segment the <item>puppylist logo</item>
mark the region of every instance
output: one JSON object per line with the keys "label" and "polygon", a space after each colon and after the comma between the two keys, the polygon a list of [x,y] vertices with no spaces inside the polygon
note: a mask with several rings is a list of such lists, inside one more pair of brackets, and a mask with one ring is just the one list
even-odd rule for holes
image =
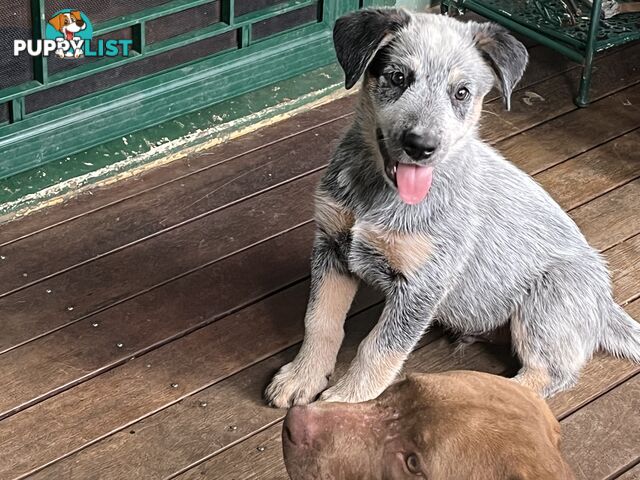
{"label": "puppylist logo", "polygon": [[53,54],[60,58],[67,59],[77,59],[83,57],[106,57],[129,56],[132,40],[101,39],[93,40],[93,27],[88,17],[81,11],[69,9],[65,9],[58,12],[48,21],[45,33],[45,39],[32,40],[14,39],[14,57],[25,53],[31,56],[42,56],[47,57]]}

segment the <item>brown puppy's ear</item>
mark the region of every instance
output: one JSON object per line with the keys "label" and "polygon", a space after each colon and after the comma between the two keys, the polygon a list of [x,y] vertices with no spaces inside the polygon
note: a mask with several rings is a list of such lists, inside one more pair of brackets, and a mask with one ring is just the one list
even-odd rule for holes
{"label": "brown puppy's ear", "polygon": [[543,448],[537,451],[537,455],[530,456],[527,463],[523,463],[522,458],[514,458],[511,467],[507,467],[507,471],[506,480],[575,480],[572,470],[563,458],[559,450],[547,445],[547,449]]}
{"label": "brown puppy's ear", "polygon": [[69,13],[71,13],[71,17],[77,22],[78,20],[82,20],[81,12],[79,11],[73,11]]}
{"label": "brown puppy's ear", "polygon": [[575,477],[571,468],[564,460],[565,459],[561,459],[562,466],[561,467],[559,472],[559,476],[556,478],[563,480],[575,480]]}
{"label": "brown puppy's ear", "polygon": [[[562,457],[559,451],[554,455],[550,455],[545,461],[548,465],[549,473],[548,480],[576,480],[570,467]],[[540,477],[536,477],[542,480],[544,480]]]}
{"label": "brown puppy's ear", "polygon": [[498,80],[504,102],[505,108],[510,111],[510,98],[514,87],[521,78],[528,62],[528,52],[524,45],[510,34],[506,29],[494,23],[487,22],[473,25],[473,34],[475,43],[491,66]]}
{"label": "brown puppy's ear", "polygon": [[49,20],[49,24],[51,24],[57,31],[61,31],[62,26],[63,28],[65,18],[64,14],[59,14]]}
{"label": "brown puppy's ear", "polygon": [[397,31],[408,24],[411,18],[410,14],[406,11],[401,9],[365,9],[348,14],[338,19],[335,24],[333,32],[334,43],[338,61],[345,73],[345,89],[351,89],[362,75],[375,54],[381,47],[389,43]]}

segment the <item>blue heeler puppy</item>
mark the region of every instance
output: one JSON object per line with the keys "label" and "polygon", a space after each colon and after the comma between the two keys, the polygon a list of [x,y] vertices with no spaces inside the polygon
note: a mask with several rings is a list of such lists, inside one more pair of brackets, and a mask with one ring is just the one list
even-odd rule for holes
{"label": "blue heeler puppy", "polygon": [[435,321],[464,335],[478,336],[510,324],[513,347],[523,365],[515,380],[547,396],[574,385],[583,366],[598,348],[640,362],[640,326],[613,301],[609,273],[600,255],[590,247],[576,225],[538,184],[478,138],[478,125],[483,99],[497,80],[507,108],[512,90],[523,74],[528,56],[525,47],[504,29],[492,23],[463,23],[447,17],[391,9],[358,11],[338,19],[334,31],[335,50],[349,89],[364,76],[356,118],[341,142],[317,190],[316,220],[317,224],[312,263],[312,281],[304,341],[297,358],[277,373],[266,391],[266,399],[277,408],[312,402],[327,386],[343,336],[345,316],[361,279],[381,289],[387,298],[381,319],[362,343],[347,373],[321,395],[322,400],[356,402],[374,398],[391,384],[422,334]]}

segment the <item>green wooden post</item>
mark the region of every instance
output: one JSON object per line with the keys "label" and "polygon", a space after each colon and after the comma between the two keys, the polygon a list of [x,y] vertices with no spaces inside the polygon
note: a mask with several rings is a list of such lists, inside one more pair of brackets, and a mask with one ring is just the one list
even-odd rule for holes
{"label": "green wooden post", "polygon": [[249,25],[244,25],[241,30],[241,39],[240,48],[244,48],[250,45],[251,43],[251,26]]}
{"label": "green wooden post", "polygon": [[222,0],[221,11],[221,20],[228,25],[234,25],[235,9],[235,4],[234,0]]}
{"label": "green wooden post", "polygon": [[133,49],[139,53],[144,55],[146,48],[146,22],[143,21],[133,27]]}
{"label": "green wooden post", "polygon": [[[31,13],[33,24],[33,30],[34,40],[44,39],[47,22],[45,15],[45,0],[31,0]],[[48,80],[47,62],[47,58],[42,56],[33,57],[34,69],[34,73],[36,81],[42,84],[47,84]]]}
{"label": "green wooden post", "polygon": [[24,117],[25,113],[25,106],[23,97],[19,97],[12,100],[10,104],[10,122],[13,123],[21,121]]}

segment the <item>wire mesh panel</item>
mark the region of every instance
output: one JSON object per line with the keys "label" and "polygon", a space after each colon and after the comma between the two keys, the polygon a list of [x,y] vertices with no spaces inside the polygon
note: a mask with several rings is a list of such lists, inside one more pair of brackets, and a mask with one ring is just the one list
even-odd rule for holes
{"label": "wire mesh panel", "polygon": [[311,4],[309,6],[291,11],[275,17],[270,18],[252,25],[252,38],[256,40],[289,30],[290,29],[320,21],[321,10],[319,4]]}
{"label": "wire mesh panel", "polygon": [[80,98],[84,96],[178,66],[221,51],[236,48],[238,44],[238,35],[236,31],[231,31],[226,33],[156,55],[84,78],[33,94],[26,97],[26,110],[27,114],[58,105],[63,102]]}
{"label": "wire mesh panel", "polygon": [[[119,69],[122,63],[142,62],[144,58],[188,45],[195,45],[192,55],[188,55],[189,61],[195,60],[193,53],[203,58],[230,48],[228,37],[221,37],[222,43],[214,41],[203,43],[212,47],[208,50],[197,47],[196,42],[240,28],[238,48],[245,47],[257,40],[322,21],[322,13],[330,0],[320,1],[296,0],[153,0],[130,1],[78,0],[72,4],[91,21],[95,34],[87,43],[93,51],[99,43],[109,40],[132,40],[133,50],[129,58],[114,58],[112,63],[98,56],[83,56],[71,60],[53,55],[38,62],[24,54],[15,58],[12,54],[13,41],[17,38],[38,38],[47,26],[36,27],[33,20],[40,17],[40,8],[44,11],[45,20],[69,6],[68,0],[0,0],[0,14],[5,13],[0,22],[0,101],[21,95],[3,96],[3,88],[19,86],[30,80],[41,79],[40,85],[31,85],[23,91],[30,105],[24,113],[28,115],[42,108],[35,108],[33,99],[41,97],[40,91],[47,89],[47,78],[57,84],[74,81],[91,76],[91,64],[96,64],[96,75],[111,68],[119,68],[113,75],[119,78],[118,71],[139,71],[142,76],[163,70],[140,68]],[[144,65],[165,65],[162,60],[148,61]],[[97,79],[106,79],[109,75],[100,75]],[[70,95],[63,95],[66,102]]]}
{"label": "wire mesh panel", "polygon": [[15,39],[29,39],[33,37],[30,4],[30,0],[9,0],[0,3],[0,89],[18,85],[33,79],[33,61],[27,56],[13,57],[13,45]]}
{"label": "wire mesh panel", "polygon": [[171,3],[171,0],[75,0],[71,1],[67,0],[45,0],[45,14],[47,19],[51,18],[55,13],[61,10],[71,8],[82,11],[96,24],[119,17],[126,16],[137,12],[141,12],[151,7],[156,7]]}
{"label": "wire mesh panel", "polygon": [[221,21],[221,3],[218,1],[187,9],[181,12],[166,16],[147,22],[146,27],[146,42],[149,44],[159,41],[165,40],[189,32],[216,24]]}
{"label": "wire mesh panel", "polygon": [[[79,66],[99,60],[99,57],[83,57],[70,61],[67,59],[62,59],[52,55],[48,60],[48,74],[55,74],[66,70],[70,70]],[[130,27],[125,28],[94,37],[94,38],[91,42],[93,50],[96,50],[96,46],[99,40],[100,41],[111,39],[123,39],[132,40],[134,36],[133,29]]]}
{"label": "wire mesh panel", "polygon": [[[83,146],[93,145],[168,119],[177,112],[185,113],[335,61],[331,41],[332,24],[340,14],[361,7],[362,0],[75,0],[0,0],[0,148],[6,154],[0,160],[0,178],[41,163],[74,153]],[[85,44],[72,55],[57,52],[47,55],[13,54],[13,40],[50,41],[50,33],[60,40],[81,38]],[[60,21],[77,23],[76,16],[92,29],[84,35],[62,29]],[[52,148],[48,132],[58,126],[65,132]],[[134,98],[136,119],[127,114],[127,103],[120,100],[128,96]],[[99,112],[82,118],[90,118],[91,126],[81,119],[75,120],[76,113],[87,109]],[[104,54],[103,48],[113,42],[124,47],[112,55]],[[388,4],[394,0],[366,0],[367,4]],[[75,128],[84,142],[71,142]],[[182,94],[183,88],[195,88],[191,96]],[[226,77],[220,71],[235,71],[234,76]],[[46,123],[47,129],[32,128]]]}
{"label": "wire mesh panel", "polygon": [[8,122],[10,120],[10,116],[9,104],[7,103],[2,103],[4,104],[0,104],[0,124]]}
{"label": "wire mesh panel", "polygon": [[283,0],[236,0],[235,5],[235,12],[237,16],[240,16],[249,13],[261,10],[267,7],[271,7],[283,3]]}
{"label": "wire mesh panel", "polygon": [[[236,19],[251,13],[259,13],[260,9],[277,6],[290,7],[274,11],[263,19],[259,16],[254,19],[255,23],[247,22],[246,43],[253,42],[299,27],[319,22],[322,18],[322,3],[299,0],[292,2],[261,0],[248,2],[237,2],[242,9],[222,22],[222,1],[213,1],[154,18],[140,26],[144,32],[145,46],[153,47],[156,43],[169,41],[202,29],[218,26],[222,30],[234,23]],[[25,114],[29,115],[88,95],[227,50],[241,47],[242,30],[232,29],[221,33],[156,55],[142,56],[129,63],[25,96]],[[100,2],[95,0],[86,0],[75,3],[88,17],[105,21],[112,20],[114,16],[121,18],[132,11],[130,2],[108,2],[107,6],[100,8]],[[47,65],[48,75],[54,75],[99,61],[100,57],[85,57],[72,60],[51,56]],[[125,27],[94,37],[91,41],[92,45],[107,39],[135,39],[134,27]],[[56,13],[65,4],[57,0],[45,3],[48,12]],[[137,5],[156,7],[169,2],[148,0]],[[98,29],[100,23],[93,23]]]}

